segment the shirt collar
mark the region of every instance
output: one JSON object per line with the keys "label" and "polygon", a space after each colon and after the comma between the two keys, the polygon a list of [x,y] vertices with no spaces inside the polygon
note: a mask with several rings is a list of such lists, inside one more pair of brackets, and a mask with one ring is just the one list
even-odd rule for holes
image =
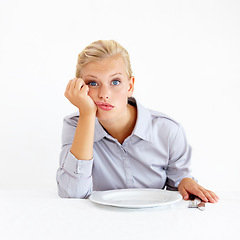
{"label": "shirt collar", "polygon": [[105,137],[108,137],[109,135],[104,129],[100,123],[99,122],[97,118],[96,117],[95,123],[95,127],[94,138],[94,142],[95,142],[99,141]]}
{"label": "shirt collar", "polygon": [[[131,97],[130,99],[129,97],[128,103],[132,105],[137,107],[137,119],[132,135],[135,135],[142,139],[147,141],[151,141],[152,139],[152,123],[151,125],[152,120],[150,111],[141,105],[136,99]],[[100,123],[99,122],[97,118],[96,117],[95,123],[95,127],[94,142],[96,142],[104,138],[105,137],[112,138],[104,129]]]}
{"label": "shirt collar", "polygon": [[135,135],[142,139],[146,141],[151,141],[152,139],[152,119],[151,114],[149,110],[142,106],[138,100],[132,99],[136,102],[137,110],[137,119],[135,127],[133,131],[133,135]]}

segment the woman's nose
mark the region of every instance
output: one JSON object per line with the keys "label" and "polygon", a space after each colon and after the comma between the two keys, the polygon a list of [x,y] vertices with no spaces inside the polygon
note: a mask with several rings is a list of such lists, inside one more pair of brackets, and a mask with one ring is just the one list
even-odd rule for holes
{"label": "woman's nose", "polygon": [[99,90],[99,98],[104,99],[109,99],[110,95],[110,93],[108,87],[104,86],[101,86]]}

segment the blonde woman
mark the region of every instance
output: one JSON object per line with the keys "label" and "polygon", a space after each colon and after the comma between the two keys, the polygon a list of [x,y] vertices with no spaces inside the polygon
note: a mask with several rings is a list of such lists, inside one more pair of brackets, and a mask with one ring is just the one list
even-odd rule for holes
{"label": "blonde woman", "polygon": [[152,188],[178,190],[185,200],[189,200],[189,195],[193,194],[199,197],[204,201],[213,203],[218,201],[216,194],[200,186],[192,177],[190,172],[191,148],[188,144],[182,127],[179,123],[164,114],[144,108],[138,101],[132,97],[134,89],[134,82],[128,53],[118,42],[111,40],[100,40],[89,45],[79,54],[77,63],[76,78],[70,80],[66,88],[65,97],[80,110],[64,119],[62,139],[62,148],[60,156],[60,166],[57,173],[58,192],[61,197],[80,198],[87,198],[94,190],[99,191],[129,188]]}

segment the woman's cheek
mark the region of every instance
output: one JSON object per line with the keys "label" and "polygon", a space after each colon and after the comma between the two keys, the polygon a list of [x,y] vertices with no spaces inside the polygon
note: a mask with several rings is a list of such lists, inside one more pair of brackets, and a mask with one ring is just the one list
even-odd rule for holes
{"label": "woman's cheek", "polygon": [[128,96],[128,90],[125,88],[121,88],[123,89],[118,89],[118,92],[117,90],[116,95],[118,95],[120,97],[124,98]]}
{"label": "woman's cheek", "polygon": [[94,90],[90,88],[89,89],[88,95],[92,98],[94,98]]}

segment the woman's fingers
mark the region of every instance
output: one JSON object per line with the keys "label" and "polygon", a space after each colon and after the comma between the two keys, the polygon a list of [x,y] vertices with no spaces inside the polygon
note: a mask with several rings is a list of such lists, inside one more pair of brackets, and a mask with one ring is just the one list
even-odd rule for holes
{"label": "woman's fingers", "polygon": [[203,201],[207,202],[216,203],[218,200],[218,198],[216,194],[211,191],[205,189],[199,185],[199,188],[197,190],[193,191],[193,194],[197,196],[203,200]]}
{"label": "woman's fingers", "polygon": [[68,82],[65,93],[65,97],[75,106],[78,108],[80,113],[84,115],[85,114],[96,114],[97,108],[93,100],[89,95],[89,88],[81,78],[74,78]]}
{"label": "woman's fingers", "polygon": [[81,90],[81,89],[85,84],[85,83],[82,79],[78,78],[73,78],[75,79],[71,79],[68,83],[66,89],[66,91],[73,93],[73,91],[77,92]]}
{"label": "woman's fingers", "polygon": [[76,79],[75,88],[76,90],[80,91],[84,85],[86,85],[84,81],[82,79],[78,78]]}
{"label": "woman's fingers", "polygon": [[73,80],[70,80],[67,85],[66,87],[66,91],[69,91]]}
{"label": "woman's fingers", "polygon": [[186,188],[180,188],[179,191],[181,195],[182,195],[184,200],[188,200],[189,196],[188,192],[184,189]]}
{"label": "woman's fingers", "polygon": [[219,199],[215,193],[211,191],[207,190],[201,186],[195,181],[194,180],[189,178],[184,178],[180,183],[178,188],[180,192],[185,200],[188,200],[189,196],[189,194],[193,194],[201,199],[206,202],[216,203]]}
{"label": "woman's fingers", "polygon": [[213,192],[205,189],[204,193],[206,197],[207,197],[209,202],[214,203],[218,201],[219,199],[217,195]]}
{"label": "woman's fingers", "polygon": [[74,91],[76,88],[76,84],[78,80],[79,79],[75,78],[72,80],[72,83],[70,89],[72,91]]}

